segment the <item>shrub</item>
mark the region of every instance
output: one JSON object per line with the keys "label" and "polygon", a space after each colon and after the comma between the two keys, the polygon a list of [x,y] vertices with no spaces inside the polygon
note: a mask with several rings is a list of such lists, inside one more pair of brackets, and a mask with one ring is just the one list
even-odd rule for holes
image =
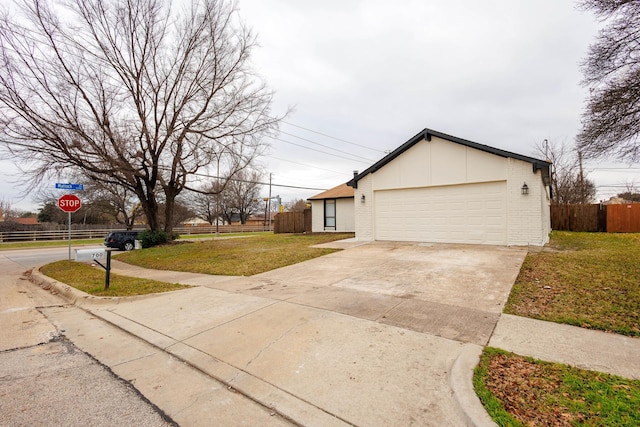
{"label": "shrub", "polygon": [[180,236],[174,233],[170,236],[165,232],[160,230],[156,231],[149,230],[145,230],[138,234],[138,238],[142,243],[142,247],[147,248],[155,246],[169,242],[169,241],[177,239]]}

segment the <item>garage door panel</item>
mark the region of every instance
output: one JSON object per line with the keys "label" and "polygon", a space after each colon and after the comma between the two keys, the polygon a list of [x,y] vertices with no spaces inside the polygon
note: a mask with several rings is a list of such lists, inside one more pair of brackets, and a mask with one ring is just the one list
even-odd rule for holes
{"label": "garage door panel", "polygon": [[375,205],[375,213],[376,240],[382,240],[498,244],[506,244],[506,182],[494,182],[453,186],[376,191],[374,195]]}

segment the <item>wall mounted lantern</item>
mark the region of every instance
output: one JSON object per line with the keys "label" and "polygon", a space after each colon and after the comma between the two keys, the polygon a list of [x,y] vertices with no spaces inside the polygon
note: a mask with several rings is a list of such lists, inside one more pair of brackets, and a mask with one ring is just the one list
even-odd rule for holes
{"label": "wall mounted lantern", "polygon": [[361,201],[361,203],[365,203],[365,194],[362,194],[360,199]]}
{"label": "wall mounted lantern", "polygon": [[526,181],[521,188],[521,191],[522,195],[527,195],[529,192],[529,188],[527,184],[526,185]]}

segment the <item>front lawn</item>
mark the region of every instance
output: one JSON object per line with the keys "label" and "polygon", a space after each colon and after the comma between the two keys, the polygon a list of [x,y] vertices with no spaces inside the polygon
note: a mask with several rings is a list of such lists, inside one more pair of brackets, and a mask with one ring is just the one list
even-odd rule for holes
{"label": "front lawn", "polygon": [[217,275],[248,276],[294,264],[337,251],[337,249],[323,249],[310,247],[314,245],[353,237],[353,233],[328,233],[326,234],[263,234],[250,237],[234,239],[221,239],[193,242],[181,242],[125,253],[117,256],[118,260],[143,267],[153,269],[190,272]]}
{"label": "front lawn", "polygon": [[505,308],[505,313],[613,332],[633,336],[640,336],[640,234],[552,232],[550,244],[543,251],[528,253]]}

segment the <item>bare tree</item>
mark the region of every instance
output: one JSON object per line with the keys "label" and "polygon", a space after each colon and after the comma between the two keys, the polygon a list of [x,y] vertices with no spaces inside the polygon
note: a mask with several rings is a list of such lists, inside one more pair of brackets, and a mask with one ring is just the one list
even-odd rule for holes
{"label": "bare tree", "polygon": [[[279,119],[271,117],[272,94],[250,69],[248,60],[256,41],[250,30],[242,24],[233,5],[228,0],[193,0],[190,6],[182,8],[160,0],[63,0],[54,7],[47,0],[26,0],[20,8],[20,14],[6,13],[0,18],[0,42],[2,69],[0,76],[0,140],[12,155],[35,166],[27,171],[34,187],[68,167],[77,169],[92,180],[108,180],[135,194],[152,230],[172,231],[175,199],[185,189],[198,189],[197,174],[222,162],[235,171],[243,170],[262,150],[260,138],[276,129]],[[165,205],[163,219],[159,207]]]}
{"label": "bare tree", "polygon": [[128,229],[132,229],[137,221],[144,217],[144,213],[141,205],[136,195],[128,188],[113,182],[101,180],[102,181],[89,181],[84,184],[85,189],[84,194],[87,202],[92,204],[94,207],[111,216],[116,223],[124,225]]}
{"label": "bare tree", "polygon": [[188,202],[191,209],[193,210],[197,217],[209,223],[209,225],[214,225],[216,218],[219,218],[220,214],[216,201],[218,192],[215,183],[207,186],[202,193],[193,193],[188,196]]}
{"label": "bare tree", "polygon": [[233,179],[229,180],[227,185],[220,194],[220,200],[221,212],[226,219],[230,222],[233,215],[238,214],[242,225],[245,224],[248,217],[259,211],[262,205],[262,199],[260,193],[262,185],[260,182],[261,176],[260,172],[255,171],[244,171],[237,174]]}
{"label": "bare tree", "polygon": [[545,159],[551,162],[553,171],[551,179],[552,201],[553,204],[588,204],[594,201],[596,193],[596,188],[594,183],[585,176],[581,166],[581,161],[575,147],[566,145],[566,142],[558,143],[554,143],[546,140],[536,146],[534,155]]}
{"label": "bare tree", "polygon": [[289,203],[287,209],[288,212],[303,212],[307,207],[306,201],[302,199],[298,199],[291,202]]}
{"label": "bare tree", "polygon": [[583,128],[577,138],[580,150],[587,156],[614,155],[625,161],[634,161],[640,159],[640,2],[636,0],[581,0],[580,4],[584,10],[592,10],[600,19],[609,21],[609,25],[600,31],[583,64],[584,76],[584,84],[590,88],[590,94],[583,117]]}
{"label": "bare tree", "polygon": [[634,184],[636,183],[632,181],[625,184],[625,191],[621,193],[617,194],[617,197],[624,199],[626,201],[636,203],[640,203],[640,189]]}

